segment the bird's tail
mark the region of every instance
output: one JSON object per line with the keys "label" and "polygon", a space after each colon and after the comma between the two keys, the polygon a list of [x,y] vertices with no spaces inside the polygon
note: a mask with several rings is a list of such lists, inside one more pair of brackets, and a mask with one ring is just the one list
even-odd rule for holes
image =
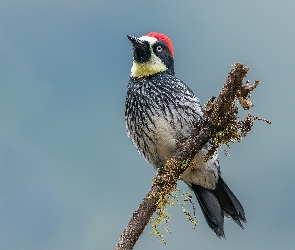
{"label": "bird's tail", "polygon": [[224,232],[224,214],[229,216],[243,229],[242,221],[246,223],[245,213],[243,208],[240,202],[232,192],[227,185],[219,175],[219,179],[214,190],[210,190],[194,184],[192,184],[192,188],[197,198],[206,220],[209,226],[216,234],[220,238],[225,237]]}

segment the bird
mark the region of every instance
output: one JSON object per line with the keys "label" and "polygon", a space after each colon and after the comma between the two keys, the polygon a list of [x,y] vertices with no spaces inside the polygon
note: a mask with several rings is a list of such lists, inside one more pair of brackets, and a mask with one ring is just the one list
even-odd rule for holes
{"label": "bird", "polygon": [[[131,73],[127,88],[127,92],[125,104],[125,121],[127,134],[137,149],[157,171],[163,167],[167,159],[170,159],[181,141],[188,138],[198,123],[202,122],[203,116],[203,109],[199,100],[190,88],[181,80],[175,76],[174,63],[174,51],[171,40],[163,33],[151,32],[138,38],[131,35],[126,35],[133,47],[133,53]],[[193,160],[192,167],[188,167],[180,177],[195,194],[206,221],[209,226],[219,238],[225,238],[224,229],[224,217],[231,217],[233,221],[243,229],[242,222],[246,223],[245,212],[240,202],[227,185],[221,176],[220,166],[217,151],[209,160],[205,158],[211,144],[207,143],[196,155]]]}

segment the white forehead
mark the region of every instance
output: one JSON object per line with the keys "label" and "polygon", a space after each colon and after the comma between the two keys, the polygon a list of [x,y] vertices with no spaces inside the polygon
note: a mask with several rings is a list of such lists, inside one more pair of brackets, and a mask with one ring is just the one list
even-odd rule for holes
{"label": "white forehead", "polygon": [[157,41],[157,39],[153,37],[147,36],[141,36],[139,39],[143,41],[148,41],[151,46]]}

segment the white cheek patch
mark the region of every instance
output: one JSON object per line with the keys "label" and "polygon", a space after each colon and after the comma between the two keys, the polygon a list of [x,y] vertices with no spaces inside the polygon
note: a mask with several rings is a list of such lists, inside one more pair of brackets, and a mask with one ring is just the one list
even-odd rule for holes
{"label": "white cheek patch", "polygon": [[147,36],[143,36],[139,38],[139,39],[143,41],[148,41],[150,45],[151,51],[151,57],[149,61],[142,63],[140,63],[133,61],[133,65],[131,69],[131,75],[132,77],[136,77],[152,75],[157,73],[162,72],[167,70],[167,68],[160,58],[157,57],[154,53],[151,47],[153,46],[153,45],[157,40],[156,38]]}
{"label": "white cheek patch", "polygon": [[151,46],[157,41],[157,39],[153,37],[145,36],[143,36],[139,38],[141,41],[148,41]]}

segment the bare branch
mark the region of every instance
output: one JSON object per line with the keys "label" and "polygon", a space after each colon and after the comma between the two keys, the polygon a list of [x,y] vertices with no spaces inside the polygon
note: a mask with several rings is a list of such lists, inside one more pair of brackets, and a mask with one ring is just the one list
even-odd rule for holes
{"label": "bare branch", "polygon": [[158,185],[153,185],[147,195],[143,200],[136,212],[133,213],[132,217],[129,222],[123,233],[120,237],[115,249],[118,250],[123,250],[132,249],[139,237],[142,233],[145,227],[153,213],[155,212],[157,207],[156,204],[158,199],[158,195],[161,191],[161,187]]}

